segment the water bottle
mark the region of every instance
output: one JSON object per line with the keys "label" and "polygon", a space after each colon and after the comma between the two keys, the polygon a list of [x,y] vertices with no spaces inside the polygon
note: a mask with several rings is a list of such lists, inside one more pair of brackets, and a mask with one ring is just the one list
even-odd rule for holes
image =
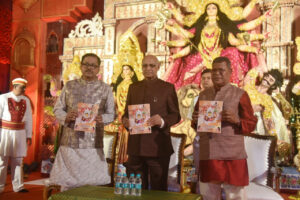
{"label": "water bottle", "polygon": [[135,177],[134,173],[132,173],[130,174],[129,183],[129,191],[130,195],[135,195],[136,194],[135,189]]}
{"label": "water bottle", "polygon": [[122,182],[121,181],[122,177],[121,173],[117,173],[117,175],[115,179],[115,189],[114,193],[117,194],[122,194]]}
{"label": "water bottle", "polygon": [[142,182],[141,175],[139,174],[136,175],[135,186],[135,191],[136,195],[135,193],[136,196],[141,196],[142,190]]}
{"label": "water bottle", "polygon": [[126,172],[125,174],[124,172],[122,179],[122,194],[125,195],[129,195],[129,182],[127,176]]}

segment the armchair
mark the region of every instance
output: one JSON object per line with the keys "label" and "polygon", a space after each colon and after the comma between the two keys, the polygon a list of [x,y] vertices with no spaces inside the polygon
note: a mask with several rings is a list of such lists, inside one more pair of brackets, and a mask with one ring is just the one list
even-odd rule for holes
{"label": "armchair", "polygon": [[276,143],[277,139],[273,136],[266,136],[251,134],[245,136],[245,147],[248,158],[247,158],[249,177],[249,184],[246,188],[246,191],[248,200],[284,200],[281,196],[272,189],[272,174],[271,170],[274,165],[274,160]]}
{"label": "armchair", "polygon": [[171,140],[174,152],[171,156],[170,159],[169,169],[168,176],[168,191],[177,192],[181,192],[183,187],[182,187],[184,182],[183,177],[183,169],[184,165],[183,160],[184,157],[183,152],[185,146],[186,140],[186,135],[184,134],[180,134],[170,133],[171,137]]}
{"label": "armchair", "polygon": [[105,131],[103,139],[103,149],[104,153],[108,166],[109,171],[111,178],[111,182],[109,185],[109,186],[113,186],[114,184],[114,178],[116,153],[116,148],[118,141],[118,133],[116,132],[109,132]]}

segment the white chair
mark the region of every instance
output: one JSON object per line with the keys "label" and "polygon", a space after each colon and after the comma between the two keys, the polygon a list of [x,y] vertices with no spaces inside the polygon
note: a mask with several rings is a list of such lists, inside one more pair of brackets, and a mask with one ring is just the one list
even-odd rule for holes
{"label": "white chair", "polygon": [[183,169],[184,165],[183,160],[184,157],[183,152],[185,146],[186,140],[186,135],[184,134],[180,134],[170,133],[171,137],[171,140],[174,152],[171,156],[170,159],[168,177],[168,191],[175,192],[181,192],[184,180],[183,182]]}
{"label": "white chair", "polygon": [[116,153],[116,148],[118,140],[118,132],[109,132],[105,131],[104,133],[103,140],[103,149],[104,153],[108,166],[109,171],[111,178],[111,182],[109,185],[109,186],[113,186],[114,184],[114,178]]}
{"label": "white chair", "polygon": [[252,134],[245,136],[245,147],[247,154],[248,158],[247,158],[249,177],[249,184],[246,188],[246,192],[247,194],[248,200],[284,200],[281,196],[272,189],[272,183],[273,185],[272,177],[271,168],[274,167],[274,161],[276,142],[276,137],[272,136],[264,136]]}

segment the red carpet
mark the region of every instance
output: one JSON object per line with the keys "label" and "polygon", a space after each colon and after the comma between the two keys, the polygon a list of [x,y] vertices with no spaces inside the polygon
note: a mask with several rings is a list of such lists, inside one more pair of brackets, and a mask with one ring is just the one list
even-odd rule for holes
{"label": "red carpet", "polygon": [[[4,192],[0,194],[0,200],[42,200],[43,198],[43,186],[35,185],[25,185],[25,188],[29,190],[29,192],[27,193],[17,193],[13,192],[11,182],[11,178],[9,174],[7,177],[6,186]],[[35,173],[31,173],[27,179],[24,179],[24,182],[40,179],[42,178],[40,173],[38,172],[33,172]]]}
{"label": "red carpet", "polygon": [[[13,192],[11,182],[10,175],[8,175],[7,178],[6,186],[4,192],[0,194],[0,200],[42,200],[43,198],[43,186],[33,185],[25,185],[25,188],[29,190],[29,192],[27,193],[17,193]],[[27,179],[24,179],[24,182],[26,182],[43,178],[39,172],[33,172],[35,173],[31,173]],[[281,195],[285,200],[289,200],[288,196],[292,195],[288,193],[281,193]]]}

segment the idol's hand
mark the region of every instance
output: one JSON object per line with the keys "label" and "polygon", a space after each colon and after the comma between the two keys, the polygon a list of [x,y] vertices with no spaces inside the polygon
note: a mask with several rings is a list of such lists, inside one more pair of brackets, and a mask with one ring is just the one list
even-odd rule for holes
{"label": "idol's hand", "polygon": [[269,10],[264,14],[266,18],[268,18],[272,16],[273,14],[273,10],[271,9]]}
{"label": "idol's hand", "polygon": [[69,111],[67,114],[65,121],[65,123],[68,123],[72,121],[76,121],[75,120],[78,116],[78,112],[76,111]]}
{"label": "idol's hand", "polygon": [[253,108],[254,112],[263,112],[264,108],[263,106],[259,104],[255,104],[254,106],[253,104]]}
{"label": "idol's hand", "polygon": [[264,119],[265,124],[267,129],[269,130],[273,130],[275,128],[275,124],[273,120],[271,119]]}
{"label": "idol's hand", "polygon": [[161,40],[160,45],[165,46],[167,45],[167,42],[166,41],[162,41]]}
{"label": "idol's hand", "polygon": [[173,25],[177,22],[173,19],[168,19],[167,22],[167,24],[172,26]]}
{"label": "idol's hand", "polygon": [[125,117],[122,118],[122,122],[124,126],[124,127],[128,129],[129,127],[129,119]]}
{"label": "idol's hand", "polygon": [[151,126],[155,126],[156,125],[161,126],[162,124],[162,119],[160,115],[157,114],[151,117],[147,120],[147,125]]}
{"label": "idol's hand", "polygon": [[167,2],[166,5],[168,9],[173,9],[175,7],[171,2]]}
{"label": "idol's hand", "polygon": [[272,32],[266,32],[268,33],[264,33],[264,37],[266,41],[270,36],[270,33]]}

